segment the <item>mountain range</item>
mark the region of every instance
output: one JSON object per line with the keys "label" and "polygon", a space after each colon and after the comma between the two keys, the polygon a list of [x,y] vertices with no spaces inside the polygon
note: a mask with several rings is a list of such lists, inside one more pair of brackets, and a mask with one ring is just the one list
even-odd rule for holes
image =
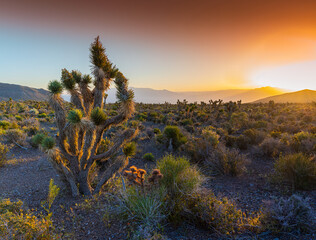
{"label": "mountain range", "polygon": [[[225,102],[242,100],[242,103],[249,103],[268,102],[272,100],[276,102],[298,102],[302,103],[316,101],[316,91],[310,90],[305,90],[294,92],[287,92],[281,89],[269,87],[260,87],[262,88],[246,89],[236,89],[212,91],[186,92],[175,92],[167,90],[156,90],[149,88],[132,88],[135,93],[135,102],[152,103],[165,103],[163,102],[176,103],[178,99],[182,102],[185,98],[188,102],[199,102],[203,101],[207,103],[210,99],[214,100],[221,99]],[[0,83],[0,101],[9,99],[10,97],[14,100],[47,100],[49,93],[47,90],[28,87],[14,84]],[[115,94],[117,89],[113,88],[107,92],[108,94],[107,102],[115,102],[116,100]],[[69,102],[70,96],[67,94],[63,94],[63,98]]]}

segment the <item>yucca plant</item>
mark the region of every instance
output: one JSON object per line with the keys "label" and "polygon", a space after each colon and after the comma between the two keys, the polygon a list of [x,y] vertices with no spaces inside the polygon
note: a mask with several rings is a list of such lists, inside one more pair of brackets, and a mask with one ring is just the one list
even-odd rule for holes
{"label": "yucca plant", "polygon": [[[73,196],[94,194],[99,192],[104,184],[128,164],[128,158],[118,152],[126,142],[134,137],[137,133],[137,129],[128,129],[116,138],[113,145],[103,153],[97,152],[99,146],[103,138],[103,134],[113,126],[121,123],[127,120],[134,113],[134,94],[132,90],[128,89],[128,81],[122,73],[110,62],[98,37],[97,37],[90,47],[90,56],[94,81],[92,81],[92,77],[88,75],[83,75],[78,71],[70,71],[62,68],[61,81],[50,81],[48,88],[51,92],[50,103],[55,112],[56,123],[60,133],[56,136],[56,146],[52,139],[44,139],[41,146],[47,151],[54,166],[60,174],[62,178],[66,180],[71,189]],[[117,91],[116,95],[120,105],[118,115],[108,117],[104,110],[104,100],[113,78],[115,83]],[[91,187],[88,176],[91,169],[96,161],[101,170],[98,175],[98,182],[94,189]],[[60,95],[63,89],[67,90],[71,96],[70,102],[76,107],[67,113],[65,109],[63,101]],[[89,89],[93,82],[94,90]]]}

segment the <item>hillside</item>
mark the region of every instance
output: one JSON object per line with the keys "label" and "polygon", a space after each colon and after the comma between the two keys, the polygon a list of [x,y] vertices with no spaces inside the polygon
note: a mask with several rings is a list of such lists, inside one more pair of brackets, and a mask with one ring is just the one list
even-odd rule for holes
{"label": "hillside", "polygon": [[260,99],[254,102],[255,103],[266,103],[272,100],[273,101],[276,103],[288,103],[286,102],[293,103],[309,103],[313,101],[316,101],[316,91],[312,90],[305,89],[305,90],[298,91],[296,92],[286,93],[261,99]]}
{"label": "hillside", "polygon": [[3,83],[0,83],[0,101],[7,100],[9,100],[10,96],[13,100],[39,100],[37,101],[47,100],[47,97],[49,92],[43,89],[37,89],[19,85]]}

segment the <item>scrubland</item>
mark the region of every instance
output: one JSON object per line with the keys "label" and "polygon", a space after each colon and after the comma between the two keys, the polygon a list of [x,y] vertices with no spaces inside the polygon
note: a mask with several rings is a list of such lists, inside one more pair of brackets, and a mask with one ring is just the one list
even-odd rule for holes
{"label": "scrubland", "polygon": [[[136,104],[134,114],[127,120],[122,122],[105,132],[97,149],[98,155],[107,152],[115,143],[116,136],[131,128],[138,129],[138,134],[124,143],[116,155],[129,160],[128,165],[114,174],[98,193],[87,196],[81,195],[74,197],[68,185],[51,165],[49,151],[56,145],[55,136],[59,134],[54,111],[47,102],[26,101],[20,102],[10,101],[0,103],[0,170],[1,174],[0,231],[1,239],[230,239],[315,239],[316,167],[316,104],[277,104],[273,102],[266,104],[245,104],[234,102],[211,101],[207,103],[189,103],[180,100],[177,104]],[[109,166],[95,162],[89,171],[88,181],[92,189],[97,186],[102,169]],[[119,115],[119,104],[106,104],[103,111],[108,118]],[[65,107],[69,113],[76,108],[72,103],[65,103]],[[23,173],[27,167],[32,165],[32,170]],[[27,192],[36,185],[35,193]],[[6,184],[11,179],[17,183]],[[19,188],[20,181],[25,185]]]}

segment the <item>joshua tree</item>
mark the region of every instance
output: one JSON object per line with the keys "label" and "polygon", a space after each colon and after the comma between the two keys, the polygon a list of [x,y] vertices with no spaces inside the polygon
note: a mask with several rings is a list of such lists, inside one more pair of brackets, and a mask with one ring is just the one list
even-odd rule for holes
{"label": "joshua tree", "polygon": [[[97,37],[90,47],[90,56],[92,67],[94,89],[90,90],[90,86],[92,79],[89,75],[83,75],[78,71],[74,71],[70,72],[66,69],[62,69],[61,82],[55,80],[49,83],[48,88],[51,93],[49,103],[54,110],[57,125],[59,132],[56,138],[56,148],[53,138],[48,138],[43,140],[42,145],[47,152],[55,168],[69,185],[74,197],[80,194],[89,195],[94,194],[99,192],[104,184],[118,172],[125,168],[128,162],[128,158],[123,155],[118,153],[124,143],[134,137],[137,133],[137,129],[128,129],[116,138],[112,147],[108,150],[102,153],[97,154],[98,148],[105,132],[111,128],[111,126],[119,124],[125,121],[131,116],[134,111],[133,91],[128,89],[128,81],[120,71],[110,62],[98,37]],[[118,115],[109,118],[103,108],[104,97],[113,79],[115,83],[117,91],[116,95],[120,106],[120,110]],[[71,94],[71,102],[75,108],[67,113],[60,95],[64,88]],[[96,163],[99,167],[98,182],[94,188],[91,187],[88,176],[91,170]]]}

